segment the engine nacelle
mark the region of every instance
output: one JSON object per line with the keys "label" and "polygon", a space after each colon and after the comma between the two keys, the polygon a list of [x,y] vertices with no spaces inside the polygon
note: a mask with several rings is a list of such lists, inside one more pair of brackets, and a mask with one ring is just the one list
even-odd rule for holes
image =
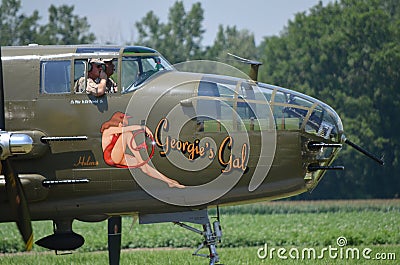
{"label": "engine nacelle", "polygon": [[0,159],[3,160],[11,156],[18,155],[22,155],[37,156],[41,155],[44,151],[47,146],[40,141],[41,137],[45,136],[43,132],[37,131],[20,131],[14,132],[0,131],[0,148],[1,150]]}

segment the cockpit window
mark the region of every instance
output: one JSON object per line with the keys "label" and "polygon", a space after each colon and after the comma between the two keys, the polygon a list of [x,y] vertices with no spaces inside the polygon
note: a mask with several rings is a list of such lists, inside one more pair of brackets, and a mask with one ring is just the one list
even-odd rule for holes
{"label": "cockpit window", "polygon": [[121,74],[122,92],[127,93],[135,90],[136,89],[153,75],[161,71],[172,70],[173,68],[166,60],[159,56],[145,56],[147,57],[139,56],[126,56],[122,58],[122,67]]}
{"label": "cockpit window", "polygon": [[[78,59],[74,59],[74,90],[75,94],[85,94],[90,93],[87,88],[90,82],[98,84],[100,81],[100,72],[104,72],[107,78],[106,85],[106,89],[105,93],[114,93],[118,92],[118,84],[117,86],[118,78],[117,74],[118,62],[118,58],[102,58],[90,57],[92,58]],[[93,68],[93,64],[98,66]],[[92,60],[95,61],[97,62],[92,62]]]}
{"label": "cockpit window", "polygon": [[[79,59],[81,60],[75,60],[74,65],[74,92],[77,93],[82,93],[83,91],[82,89],[82,91],[78,89],[79,80],[81,79],[85,80],[85,75],[87,80],[86,68],[87,70],[87,60]],[[86,86],[86,82],[84,85]]]}

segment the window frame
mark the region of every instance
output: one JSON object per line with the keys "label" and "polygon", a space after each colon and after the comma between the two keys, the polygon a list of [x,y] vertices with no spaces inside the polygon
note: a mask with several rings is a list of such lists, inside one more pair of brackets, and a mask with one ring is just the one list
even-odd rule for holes
{"label": "window frame", "polygon": [[[39,93],[42,95],[62,95],[71,94],[71,79],[72,65],[70,59],[64,59],[60,60],[40,60],[40,80]],[[60,86],[63,86],[63,89],[53,88],[57,86],[57,81],[61,78],[58,78],[63,76],[64,82],[60,82]]]}

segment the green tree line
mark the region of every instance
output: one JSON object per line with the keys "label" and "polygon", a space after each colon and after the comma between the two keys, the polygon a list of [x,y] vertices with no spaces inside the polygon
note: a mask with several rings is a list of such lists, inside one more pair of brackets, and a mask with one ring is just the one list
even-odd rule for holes
{"label": "green tree line", "polygon": [[400,127],[400,120],[397,115],[400,110],[400,7],[397,0],[344,0],[324,6],[320,3],[306,12],[297,14],[279,37],[265,38],[259,48],[261,59],[266,64],[260,74],[263,81],[295,89],[320,99],[332,106],[342,118],[346,136],[376,154],[383,154],[385,166],[381,167],[349,148],[344,148],[335,164],[345,165],[345,171],[327,174],[313,196],[323,198],[398,197],[400,190],[400,169],[399,164],[400,138],[398,134]]}
{"label": "green tree line", "polygon": [[[345,166],[345,172],[328,172],[317,188],[309,195],[304,195],[300,198],[326,199],[347,198],[391,198],[400,196],[400,169],[399,165],[400,141],[397,131],[400,127],[400,119],[396,116],[400,109],[400,50],[400,7],[397,0],[339,0],[324,6],[321,2],[306,12],[298,13],[287,25],[279,36],[266,37],[257,47],[253,32],[246,29],[239,30],[236,26],[219,26],[214,42],[209,46],[202,46],[204,11],[200,3],[193,4],[190,9],[186,11],[182,1],[178,1],[170,8],[167,22],[162,22],[151,10],[135,24],[138,34],[135,44],[152,47],[159,50],[172,64],[188,60],[205,59],[227,62],[247,72],[247,67],[231,61],[226,54],[230,52],[243,57],[262,61],[264,65],[260,67],[259,76],[260,81],[293,89],[317,98],[327,103],[335,109],[341,117],[344,125],[346,137],[376,154],[383,154],[386,166],[381,167],[345,145],[335,164]],[[19,0],[2,0],[1,11],[0,39],[1,45],[25,45],[29,43],[48,44],[76,44],[93,43],[95,38],[86,19],[75,15],[73,6],[49,6],[49,24],[39,25],[40,18],[38,10],[29,16],[19,13],[21,5]]]}
{"label": "green tree line", "polygon": [[0,45],[4,46],[15,45],[26,45],[32,43],[52,45],[84,44],[93,43],[96,39],[94,34],[89,32],[90,26],[86,19],[73,14],[74,6],[62,5],[58,7],[51,5],[48,10],[49,15],[47,24],[43,25],[38,24],[41,18],[37,9],[30,16],[20,13],[21,4],[21,0],[2,0],[0,8]]}

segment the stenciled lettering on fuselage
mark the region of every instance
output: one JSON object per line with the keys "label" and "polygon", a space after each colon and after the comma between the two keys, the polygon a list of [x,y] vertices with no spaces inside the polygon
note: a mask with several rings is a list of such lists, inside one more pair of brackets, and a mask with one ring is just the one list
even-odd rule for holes
{"label": "stenciled lettering on fuselage", "polygon": [[70,104],[73,105],[85,105],[90,104],[94,105],[103,104],[104,102],[104,100],[102,99],[72,99],[71,101],[70,99]]}
{"label": "stenciled lettering on fuselage", "polygon": [[168,132],[168,119],[162,118],[158,124],[154,133],[155,141],[158,147],[163,149],[158,153],[162,156],[167,156],[170,152],[175,151],[181,152],[183,154],[187,154],[187,158],[190,160],[194,160],[198,158],[207,158],[211,160],[217,157],[219,163],[224,167],[221,171],[223,173],[228,173],[232,170],[237,169],[244,172],[247,168],[247,163],[248,145],[245,143],[242,145],[240,155],[235,155],[231,153],[227,159],[223,154],[232,148],[234,140],[232,136],[226,136],[216,149],[218,150],[214,150],[209,142],[204,142],[203,146],[200,146],[200,140],[196,138],[193,142],[176,139],[168,135],[161,139],[161,131]]}

